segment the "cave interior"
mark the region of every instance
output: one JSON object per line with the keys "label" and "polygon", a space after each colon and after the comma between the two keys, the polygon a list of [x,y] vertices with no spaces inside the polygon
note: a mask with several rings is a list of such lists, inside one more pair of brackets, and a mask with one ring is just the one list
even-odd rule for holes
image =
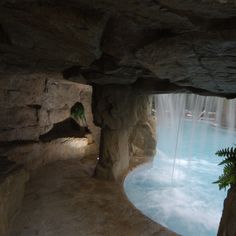
{"label": "cave interior", "polygon": [[[0,235],[21,236],[48,235],[118,235],[149,235],[176,235],[175,233],[145,217],[131,205],[125,197],[121,185],[127,173],[138,165],[151,160],[155,154],[157,145],[156,118],[152,115],[153,94],[180,93],[191,93],[207,96],[216,96],[228,99],[236,98],[236,4],[235,0],[94,0],[72,0],[66,1],[44,0],[1,0],[0,8]],[[236,236],[236,186],[231,186],[224,204],[224,209],[219,229],[218,236]],[[77,104],[82,104],[82,110],[76,118],[72,116],[71,109]]]}

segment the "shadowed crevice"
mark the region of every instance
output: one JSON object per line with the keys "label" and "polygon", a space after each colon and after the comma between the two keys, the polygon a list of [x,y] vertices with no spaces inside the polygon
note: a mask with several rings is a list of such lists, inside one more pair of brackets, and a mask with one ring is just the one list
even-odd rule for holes
{"label": "shadowed crevice", "polygon": [[90,133],[88,127],[82,127],[71,118],[67,118],[67,119],[61,122],[54,124],[52,129],[48,132],[40,136],[39,137],[40,141],[47,142],[60,138],[66,138],[68,137],[81,138],[85,137],[86,134]]}

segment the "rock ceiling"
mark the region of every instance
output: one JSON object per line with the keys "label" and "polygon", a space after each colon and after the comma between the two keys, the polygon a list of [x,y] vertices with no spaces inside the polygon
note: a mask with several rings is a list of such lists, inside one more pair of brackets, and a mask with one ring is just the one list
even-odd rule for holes
{"label": "rock ceiling", "polygon": [[236,0],[70,0],[66,1],[58,0],[0,0],[0,77],[32,73],[61,73],[66,79],[93,84],[122,84],[152,93],[179,92],[191,91],[201,94],[207,94],[225,96],[231,98],[236,96]]}

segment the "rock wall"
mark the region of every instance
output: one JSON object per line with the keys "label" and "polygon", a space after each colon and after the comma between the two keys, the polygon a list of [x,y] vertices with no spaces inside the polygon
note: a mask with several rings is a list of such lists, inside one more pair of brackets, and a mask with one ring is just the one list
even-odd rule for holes
{"label": "rock wall", "polygon": [[28,179],[28,175],[26,171],[22,168],[18,168],[6,176],[1,176],[0,179],[0,235],[2,236],[6,235],[7,231],[12,220],[19,210],[20,210],[24,195],[25,184]]}
{"label": "rock wall", "polygon": [[[62,77],[56,74],[47,75],[41,74],[33,74],[29,75],[21,75],[6,77],[0,79],[0,153],[18,162],[23,163],[30,167],[50,161],[58,159],[73,158],[84,156],[86,153],[97,152],[99,137],[99,129],[93,123],[91,108],[92,87],[85,85],[69,82],[62,79]],[[51,130],[54,124],[64,121],[70,117],[70,109],[78,101],[84,105],[88,127],[92,134],[82,138],[65,138],[56,139],[48,143],[42,143],[39,139],[40,135],[44,134]]]}
{"label": "rock wall", "polygon": [[156,128],[157,124],[155,116],[151,116],[146,118],[148,119],[146,120],[140,120],[137,124],[132,130],[132,131],[130,135],[130,150],[132,154],[132,156],[138,157],[149,156],[154,156],[156,152],[156,141],[157,143],[156,136]]}
{"label": "rock wall", "polygon": [[228,191],[227,197],[224,202],[224,208],[220,224],[217,236],[232,236],[236,235],[236,226],[235,222],[236,216],[236,186],[232,186]]}
{"label": "rock wall", "polygon": [[8,159],[12,160],[20,164],[23,164],[28,170],[35,169],[50,162],[59,160],[74,159],[81,159],[85,156],[98,153],[98,145],[95,143],[90,143],[88,138],[61,138],[48,142],[39,142],[22,144],[18,144],[8,145],[3,148],[1,146],[1,150]]}
{"label": "rock wall", "polygon": [[95,171],[95,176],[106,179],[113,179],[120,180],[128,170],[132,157],[138,153],[138,149],[140,155],[151,156],[155,154],[156,143],[155,126],[151,125],[151,96],[141,94],[123,86],[110,86],[96,86],[93,95],[93,111],[95,123],[102,128],[101,133],[100,148],[99,161]]}

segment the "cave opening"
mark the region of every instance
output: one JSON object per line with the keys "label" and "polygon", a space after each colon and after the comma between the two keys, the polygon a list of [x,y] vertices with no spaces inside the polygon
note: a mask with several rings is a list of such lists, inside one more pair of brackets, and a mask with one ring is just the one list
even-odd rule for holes
{"label": "cave opening", "polygon": [[147,216],[153,220],[162,224],[181,235],[202,236],[213,236],[217,234],[222,213],[223,203],[227,192],[223,190],[219,191],[218,186],[214,183],[223,172],[223,167],[218,165],[223,160],[215,155],[218,150],[234,146],[236,135],[235,127],[236,123],[236,99],[228,100],[217,97],[207,97],[191,94],[167,94],[163,95],[156,95],[155,99],[156,103],[157,129],[157,153],[153,160],[152,164],[147,164],[136,169],[127,176],[124,183],[124,187],[127,195],[131,202]]}

